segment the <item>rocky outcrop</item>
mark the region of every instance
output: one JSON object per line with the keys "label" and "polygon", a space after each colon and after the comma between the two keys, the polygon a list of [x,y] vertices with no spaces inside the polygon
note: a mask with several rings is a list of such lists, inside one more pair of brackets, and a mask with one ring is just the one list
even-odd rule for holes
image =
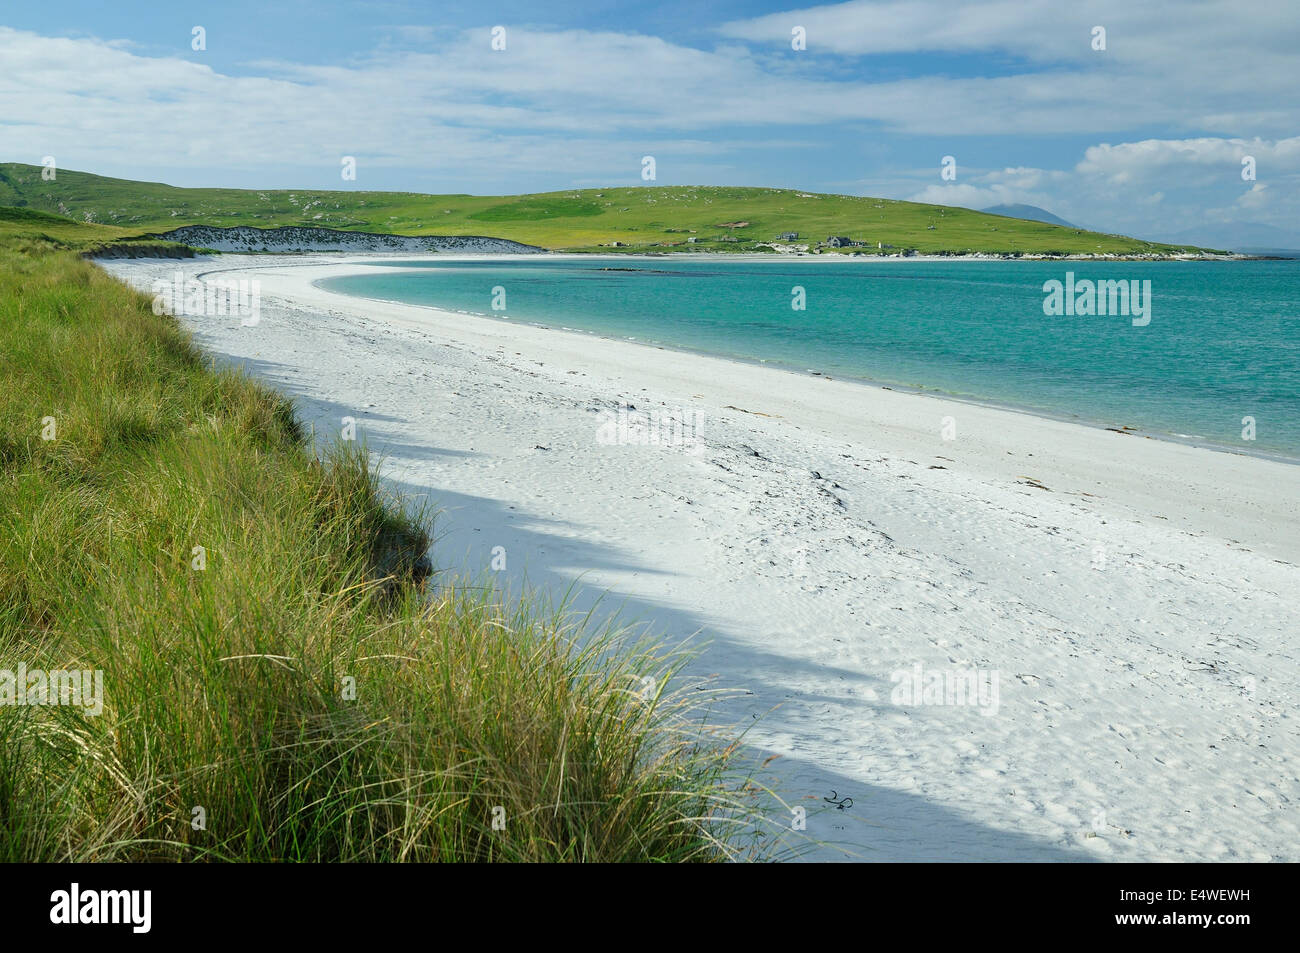
{"label": "rocky outcrop", "polygon": [[236,252],[306,252],[329,251],[370,252],[441,252],[519,254],[545,253],[546,249],[505,239],[477,236],[404,236],[376,233],[344,231],[326,228],[293,226],[265,229],[248,226],[220,227],[191,225],[148,237],[221,251]]}

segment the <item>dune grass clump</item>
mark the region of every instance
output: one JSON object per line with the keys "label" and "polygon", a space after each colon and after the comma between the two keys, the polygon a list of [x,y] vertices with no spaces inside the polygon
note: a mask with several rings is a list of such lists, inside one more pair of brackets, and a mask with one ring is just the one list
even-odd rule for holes
{"label": "dune grass clump", "polygon": [[0,861],[719,861],[735,855],[729,832],[745,826],[743,795],[728,766],[735,748],[701,733],[694,702],[668,689],[678,660],[612,632],[586,632],[565,614],[444,579],[431,596],[426,578],[427,519],[387,497],[355,444],[312,452],[287,400],[238,372],[213,368],[173,319],[68,250],[0,246],[0,670],[97,670],[103,673],[102,713],[89,717],[75,705],[0,705]]}

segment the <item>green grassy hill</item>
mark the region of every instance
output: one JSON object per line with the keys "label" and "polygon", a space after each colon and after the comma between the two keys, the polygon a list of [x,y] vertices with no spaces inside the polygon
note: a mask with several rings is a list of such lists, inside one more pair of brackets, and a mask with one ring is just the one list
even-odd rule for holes
{"label": "green grassy hill", "polygon": [[875,198],[809,193],[782,189],[687,186],[590,189],[514,196],[428,195],[416,193],[358,191],[187,189],[59,169],[55,181],[42,180],[40,166],[0,163],[0,203],[123,230],[121,236],[162,232],[184,225],[273,227],[295,225],[407,235],[480,235],[510,239],[556,250],[589,251],[618,242],[628,251],[750,251],[786,232],[798,232],[797,242],[815,245],[834,235],[865,243],[842,251],[876,254],[914,250],[923,254],[943,253],[1167,255],[1185,248],[955,208]]}

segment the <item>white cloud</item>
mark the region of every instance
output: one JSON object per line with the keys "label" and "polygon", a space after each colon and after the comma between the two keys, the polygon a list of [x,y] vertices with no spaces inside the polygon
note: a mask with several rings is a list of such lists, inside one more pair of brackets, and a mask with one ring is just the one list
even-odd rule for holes
{"label": "white cloud", "polygon": [[[1300,100],[1292,72],[1297,17],[1270,2],[1255,4],[1245,16],[1215,0],[1168,18],[1139,4],[1105,2],[1085,19],[1044,0],[1002,0],[956,7],[933,0],[902,3],[848,3],[797,12],[824,48],[876,52],[1001,50],[1035,64],[1028,73],[997,76],[929,76],[922,56],[912,77],[870,83],[813,44],[807,53],[784,55],[734,42],[712,50],[696,49],[652,36],[577,30],[512,30],[505,54],[490,50],[487,29],[436,32],[434,51],[383,51],[339,65],[245,64],[259,75],[227,76],[189,58],[139,56],[120,41],[47,37],[0,27],[0,109],[8,132],[7,156],[59,153],[83,165],[156,165],[160,155],[182,166],[328,165],[337,154],[369,154],[368,163],[433,169],[542,167],[555,163],[578,175],[595,175],[616,165],[633,173],[641,150],[708,139],[725,147],[736,127],[779,127],[787,137],[793,130],[871,122],[891,132],[930,136],[1084,134],[1113,135],[1145,126],[1204,129],[1204,120],[1259,136],[1293,133]],[[1110,24],[1107,53],[1077,52],[1076,34],[1097,17]],[[726,26],[728,35],[754,43],[786,20],[784,14]]]}
{"label": "white cloud", "polygon": [[[1207,0],[1182,4],[1134,3],[1129,0],[1093,0],[1085,5],[1048,0],[971,0],[958,4],[945,0],[851,0],[843,3],[812,6],[726,23],[718,28],[722,35],[789,51],[792,26],[805,27],[808,53],[823,51],[849,56],[895,53],[954,52],[1002,52],[1030,62],[1159,62],[1162,66],[1184,60],[1187,75],[1215,60],[1233,64],[1239,74],[1250,61],[1239,58],[1242,51],[1251,56],[1282,57],[1292,54],[1297,27],[1294,5],[1287,0],[1259,0],[1244,9],[1237,0]],[[1106,30],[1106,49],[1093,49],[1093,28],[1099,26]]]}
{"label": "white cloud", "polygon": [[[981,55],[980,67],[992,55],[1010,65],[1006,76],[936,76],[931,102],[917,102],[915,84],[899,82],[880,91],[894,93],[907,112],[882,111],[881,118],[904,131],[967,134],[980,122],[988,132],[1112,132],[1156,123],[1187,130],[1227,130],[1282,136],[1294,131],[1300,107],[1295,61],[1300,31],[1294,0],[1259,0],[1244,7],[1236,0],[1201,0],[1195,3],[1135,3],[1130,0],[1097,0],[1086,5],[1047,0],[987,0],[957,4],[947,0],[852,0],[846,3],[807,7],[724,24],[720,31],[832,74],[849,56],[867,63],[880,54],[915,54],[922,69],[932,53]],[[797,24],[807,30],[807,51],[790,53],[790,30]],[[1092,49],[1092,28],[1106,29],[1106,50]]]}
{"label": "white cloud", "polygon": [[1193,174],[1239,178],[1244,156],[1255,157],[1257,177],[1265,169],[1279,174],[1300,172],[1300,136],[1274,141],[1257,138],[1249,140],[1206,137],[1176,140],[1150,139],[1117,145],[1101,144],[1088,148],[1083,159],[1075,168],[1082,174],[1100,176],[1116,183],[1140,182],[1154,178]]}
{"label": "white cloud", "polygon": [[979,209],[1001,204],[1055,205],[1052,186],[1068,182],[1070,174],[1062,171],[1023,167],[988,170],[962,171],[959,165],[958,177],[968,181],[932,183],[906,196],[911,201]]}
{"label": "white cloud", "polygon": [[[905,195],[909,200],[979,209],[998,204],[1027,204],[1043,207],[1077,224],[1105,231],[1122,231],[1132,234],[1167,234],[1209,222],[1256,221],[1288,228],[1300,215],[1300,137],[1275,141],[1204,138],[1185,140],[1151,140],[1090,146],[1073,169],[1008,168],[1001,170],[958,170],[963,182],[930,183]],[[1245,155],[1254,155],[1261,181],[1242,181],[1240,159]],[[913,171],[915,180],[937,176],[936,170]],[[1228,206],[1215,205],[1226,198]],[[1272,186],[1282,182],[1284,191]]]}
{"label": "white cloud", "polygon": [[[195,57],[141,56],[127,41],[44,36],[0,27],[0,107],[5,159],[35,162],[54,154],[61,166],[131,176],[201,170],[279,171],[283,185],[336,177],[341,155],[358,156],[360,189],[374,168],[401,170],[430,190],[512,191],[527,183],[640,183],[640,156],[656,155],[661,182],[712,181],[763,165],[763,149],[852,149],[855,135],[878,168],[855,187],[878,194],[977,207],[1006,203],[1038,204],[1072,220],[1112,230],[1144,225],[1158,208],[1168,221],[1209,207],[1237,209],[1277,221],[1296,212],[1300,136],[1294,137],[1300,106],[1293,65],[1298,19],[1284,6],[1262,1],[1245,14],[1219,0],[1179,8],[1178,18],[1133,3],[1102,2],[1083,14],[1044,0],[963,5],[918,0],[906,3],[848,3],[728,24],[726,46],[699,50],[658,37],[605,31],[512,29],[507,53],[492,52],[487,29],[436,32],[419,50],[387,48],[328,66],[276,61],[240,65],[246,75],[226,75]],[[1021,154],[1029,140],[1048,141],[1053,133],[1096,142],[1070,170],[1017,166],[976,170],[962,164],[964,136],[1002,137]],[[922,170],[881,169],[872,141],[896,141],[902,133],[935,139],[935,167]],[[874,82],[849,53],[919,53],[907,77]],[[926,50],[973,54],[953,76],[940,75]],[[959,156],[959,182],[940,183],[936,161],[945,152]],[[788,51],[790,18],[809,28],[809,51]],[[1108,26],[1108,50],[1095,55],[1085,44],[1094,21]],[[1239,181],[1240,157],[1256,157],[1260,190]],[[976,75],[986,63],[1018,63],[1015,75]],[[1190,132],[1186,137],[1138,138],[1154,129]]]}
{"label": "white cloud", "polygon": [[1237,205],[1244,209],[1254,211],[1265,209],[1270,205],[1267,195],[1268,184],[1256,182],[1249,190],[1241,194],[1236,201]]}
{"label": "white cloud", "polygon": [[949,184],[947,185],[931,185],[908,197],[909,201],[931,204],[972,208],[978,209],[999,202],[993,190],[980,188],[967,184]]}
{"label": "white cloud", "polygon": [[[1072,38],[1070,30],[1054,28],[1060,21],[1061,4],[1046,0],[993,0],[989,2],[956,4],[942,0],[854,0],[850,2],[797,9],[723,24],[718,30],[725,36],[790,48],[792,28],[802,26],[806,32],[808,52],[822,50],[851,55],[925,51],[979,51],[996,50],[1025,53],[1036,58],[1055,58],[1065,55],[1083,56],[1089,48],[1088,26]],[[1032,47],[1026,38],[1046,24],[1054,27]]]}

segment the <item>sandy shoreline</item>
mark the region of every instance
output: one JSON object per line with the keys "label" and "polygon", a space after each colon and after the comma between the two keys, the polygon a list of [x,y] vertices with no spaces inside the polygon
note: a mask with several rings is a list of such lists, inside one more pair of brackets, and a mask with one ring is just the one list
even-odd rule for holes
{"label": "sandy shoreline", "polygon": [[[868,379],[857,376],[845,377],[837,375],[841,380],[857,385],[940,399],[945,401],[1072,424],[1097,429],[1117,431],[1121,426],[1128,435],[1300,466],[1300,457],[1269,449],[1220,443],[1198,436],[1134,427],[1120,420],[1088,419],[1080,415],[1062,414],[988,399],[955,394],[936,389]],[[579,328],[533,320],[522,320],[513,322],[512,327],[523,326],[591,336],[691,355],[724,360],[729,363],[783,371],[803,376],[795,365],[776,365],[762,359],[710,354],[688,347],[607,335]],[[721,256],[730,261],[764,262],[775,260],[786,262],[818,261],[810,256],[764,256],[738,255]],[[994,261],[999,259],[988,256],[941,257],[937,256],[915,256],[910,262]],[[439,258],[460,261],[484,261],[502,257],[492,255],[442,254]],[[499,321],[508,318],[461,310],[433,309],[440,312]],[[567,260],[591,260],[592,255],[553,253],[548,257]],[[372,274],[382,270],[373,258],[359,259],[370,263],[364,273]],[[812,368],[804,368],[805,372],[831,380],[837,379]],[[401,301],[379,298],[367,298],[382,304],[403,305]],[[652,265],[655,259],[643,256],[625,256]],[[422,256],[402,255],[386,256],[399,260]],[[679,258],[693,256],[678,253]],[[322,279],[314,279],[313,287]]]}
{"label": "sandy shoreline", "polygon": [[[189,261],[114,260],[103,267],[142,288],[177,271],[262,282],[261,323],[244,328],[237,317],[184,317],[202,344],[300,398],[305,421],[331,433],[350,415],[396,485],[441,507],[436,564],[483,574],[504,548],[503,584],[526,579],[560,593],[578,579],[587,604],[600,594],[666,638],[709,642],[694,670],[752,692],[730,708],[731,720],[754,723],[747,740],[776,759],[768,779],[808,812],[808,836],[852,843],[864,859],[1300,860],[1297,699],[1299,693],[1300,471],[1284,463],[1119,434],[1027,414],[596,337],[324,292],[311,282],[357,269],[358,258],[227,256]],[[623,403],[697,422],[702,448],[608,442]],[[923,675],[997,677],[997,704],[915,704],[897,694],[918,665]],[[852,797],[845,811],[827,799]]]}

